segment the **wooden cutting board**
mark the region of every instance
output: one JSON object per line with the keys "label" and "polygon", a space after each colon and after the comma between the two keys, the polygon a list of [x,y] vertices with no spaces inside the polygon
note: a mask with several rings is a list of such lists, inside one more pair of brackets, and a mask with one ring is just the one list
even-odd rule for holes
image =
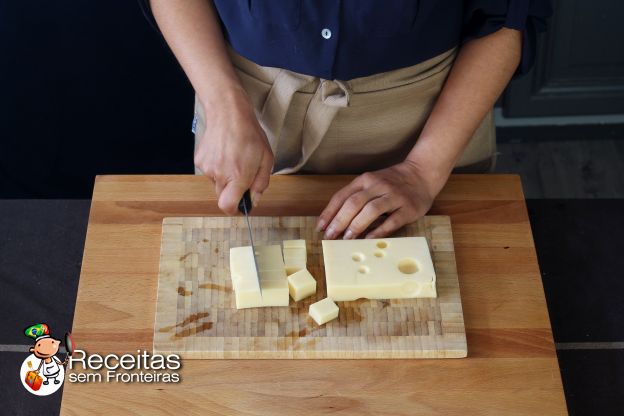
{"label": "wooden cutting board", "polygon": [[400,230],[394,236],[426,236],[433,257],[437,278],[438,299],[364,300],[337,303],[340,309],[339,318],[319,327],[308,316],[309,304],[326,297],[321,239],[323,234],[314,232],[317,217],[250,217],[255,245],[278,244],[287,239],[306,239],[308,254],[308,268],[317,281],[317,295],[295,303],[291,298],[289,306],[236,310],[229,272],[229,247],[250,245],[244,217],[171,217],[163,220],[159,276],[153,347],[154,353],[175,353],[186,359],[226,359],[233,358],[256,359],[415,358],[458,358],[467,356],[467,346],[449,216],[429,216]]}

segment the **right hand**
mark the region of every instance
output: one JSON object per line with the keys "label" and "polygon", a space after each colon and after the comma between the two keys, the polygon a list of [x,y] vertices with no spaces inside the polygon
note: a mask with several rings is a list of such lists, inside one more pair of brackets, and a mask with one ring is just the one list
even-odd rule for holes
{"label": "right hand", "polygon": [[236,215],[238,211],[238,204],[246,190],[250,189],[253,205],[257,204],[261,195],[268,186],[273,163],[273,154],[267,138],[256,117],[245,91],[241,89],[225,95],[216,105],[208,106],[204,105],[206,128],[196,150],[194,160],[195,166],[214,182],[219,208],[228,215]]}

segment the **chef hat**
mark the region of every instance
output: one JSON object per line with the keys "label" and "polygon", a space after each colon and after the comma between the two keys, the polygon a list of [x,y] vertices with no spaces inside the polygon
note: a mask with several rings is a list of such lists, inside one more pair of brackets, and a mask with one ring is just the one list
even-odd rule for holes
{"label": "chef hat", "polygon": [[49,327],[44,322],[39,324],[33,325],[25,329],[25,335],[36,340],[37,341],[41,339],[50,337],[49,332]]}

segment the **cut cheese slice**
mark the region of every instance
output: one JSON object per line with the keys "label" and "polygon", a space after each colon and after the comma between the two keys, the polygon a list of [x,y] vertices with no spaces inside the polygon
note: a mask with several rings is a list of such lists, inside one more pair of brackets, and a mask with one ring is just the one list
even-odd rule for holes
{"label": "cut cheese slice", "polygon": [[301,248],[305,249],[306,247],[306,243],[304,239],[298,239],[296,240],[285,240],[283,241],[283,245],[284,249],[291,248]]}
{"label": "cut cheese slice", "polygon": [[230,273],[233,287],[236,292],[249,292],[258,291],[258,277],[255,264],[254,265],[253,253],[250,246],[244,247],[235,247],[230,249]]}
{"label": "cut cheese slice", "polygon": [[307,257],[306,244],[305,240],[299,239],[301,240],[287,240],[283,241],[283,252],[285,268],[288,275],[290,275],[301,270],[306,269],[307,265]]}
{"label": "cut cheese slice", "polygon": [[332,299],[326,298],[310,305],[309,310],[309,316],[312,317],[317,324],[322,325],[338,317],[339,313],[339,309]]}
{"label": "cut cheese slice", "polygon": [[289,294],[288,283],[282,258],[281,248],[278,244],[273,246],[256,246],[256,257],[258,264],[258,271],[260,278],[260,284],[262,288],[262,293],[258,290],[257,277],[251,246],[230,248],[230,269],[232,284],[234,289],[237,309],[257,307],[278,306],[289,306]]}
{"label": "cut cheese slice", "polygon": [[359,298],[376,299],[411,298],[437,298],[435,273],[426,238],[422,237],[404,237],[398,238],[354,240],[322,240],[326,279],[327,295],[335,301],[351,301]]}
{"label": "cut cheese slice", "polygon": [[284,261],[282,255],[281,249],[279,245],[271,245],[269,246],[256,246],[256,258],[258,265],[258,269],[260,272],[270,270],[284,270]]}
{"label": "cut cheese slice", "polygon": [[316,293],[316,281],[307,269],[302,269],[288,276],[289,293],[295,302],[303,299]]}

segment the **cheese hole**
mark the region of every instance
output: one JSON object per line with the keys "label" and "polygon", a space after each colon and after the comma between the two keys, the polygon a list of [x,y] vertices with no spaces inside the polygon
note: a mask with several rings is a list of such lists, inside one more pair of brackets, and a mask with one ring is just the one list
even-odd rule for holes
{"label": "cheese hole", "polygon": [[358,262],[363,261],[365,258],[364,254],[360,253],[353,253],[352,256],[352,260]]}
{"label": "cheese hole", "polygon": [[408,274],[413,274],[417,272],[418,271],[418,267],[416,261],[410,258],[407,258],[400,260],[398,264],[398,268],[401,273]]}
{"label": "cheese hole", "polygon": [[362,274],[364,274],[369,273],[370,270],[368,266],[361,266],[358,268],[358,272]]}
{"label": "cheese hole", "polygon": [[374,254],[375,257],[381,258],[385,256],[384,252],[380,251],[375,251]]}
{"label": "cheese hole", "polygon": [[384,241],[380,241],[376,243],[376,246],[381,249],[383,249],[387,248],[388,244]]}

